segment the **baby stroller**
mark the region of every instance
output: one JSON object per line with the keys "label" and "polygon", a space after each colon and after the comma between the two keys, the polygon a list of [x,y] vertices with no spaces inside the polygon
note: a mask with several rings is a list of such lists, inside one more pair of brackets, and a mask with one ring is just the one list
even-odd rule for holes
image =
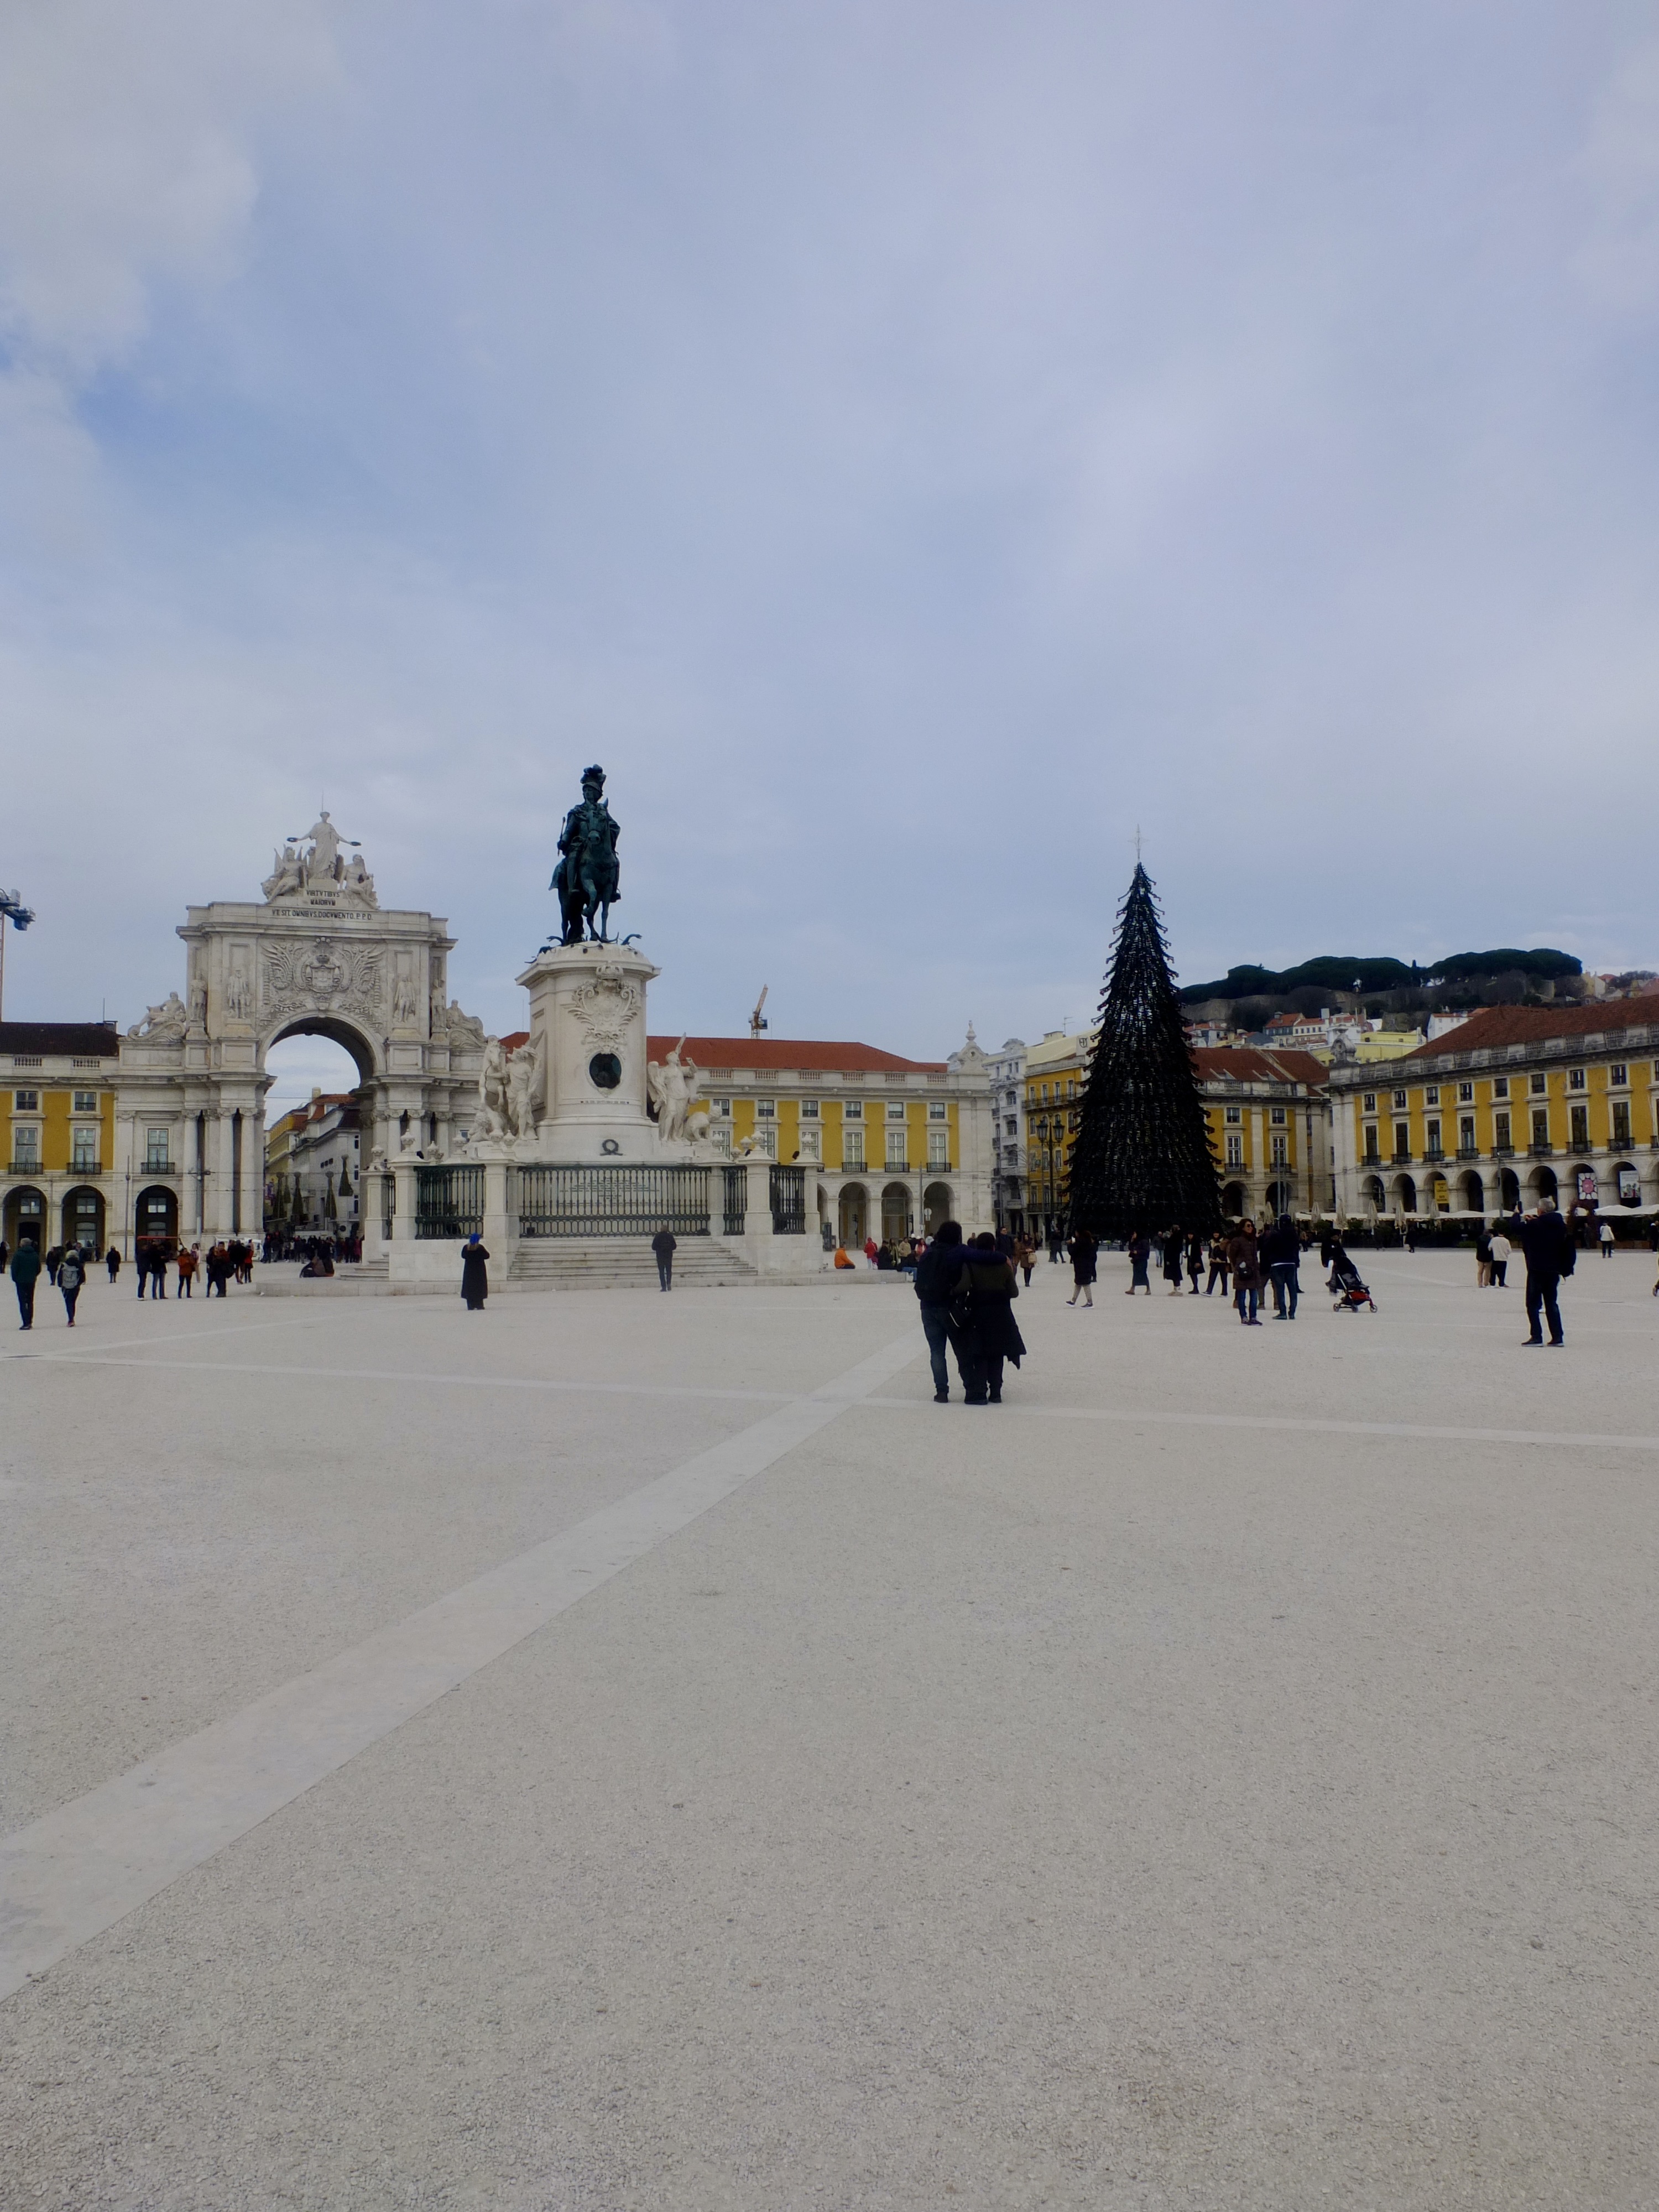
{"label": "baby stroller", "polygon": [[1329,1286],[1334,1293],[1333,1311],[1356,1312],[1364,1308],[1374,1313],[1376,1310],[1375,1300],[1352,1260],[1344,1250],[1339,1249],[1333,1256]]}

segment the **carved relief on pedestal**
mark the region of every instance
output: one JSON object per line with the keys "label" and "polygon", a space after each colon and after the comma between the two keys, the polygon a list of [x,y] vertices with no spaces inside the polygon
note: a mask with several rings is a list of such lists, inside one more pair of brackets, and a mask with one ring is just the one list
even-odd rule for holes
{"label": "carved relief on pedestal", "polygon": [[592,982],[582,986],[571,994],[567,1005],[592,1046],[615,1048],[622,1043],[644,1002],[640,988],[625,981],[620,969],[608,963],[599,968]]}

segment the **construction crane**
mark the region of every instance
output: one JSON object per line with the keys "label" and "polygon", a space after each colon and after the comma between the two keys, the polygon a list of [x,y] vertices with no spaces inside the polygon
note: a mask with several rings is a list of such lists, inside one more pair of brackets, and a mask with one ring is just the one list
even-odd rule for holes
{"label": "construction crane", "polygon": [[757,1040],[770,1027],[763,1012],[770,986],[763,986],[756,1006],[750,1019],[750,1029],[751,1038]]}

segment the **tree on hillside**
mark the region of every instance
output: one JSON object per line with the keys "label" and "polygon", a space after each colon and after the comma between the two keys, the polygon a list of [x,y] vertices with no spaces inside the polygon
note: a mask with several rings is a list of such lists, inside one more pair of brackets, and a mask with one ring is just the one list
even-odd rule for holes
{"label": "tree on hillside", "polygon": [[1069,1209],[1072,1225],[1101,1238],[1170,1226],[1208,1231],[1222,1219],[1217,1171],[1192,1054],[1152,883],[1139,860],[1121,909],[1071,1160]]}

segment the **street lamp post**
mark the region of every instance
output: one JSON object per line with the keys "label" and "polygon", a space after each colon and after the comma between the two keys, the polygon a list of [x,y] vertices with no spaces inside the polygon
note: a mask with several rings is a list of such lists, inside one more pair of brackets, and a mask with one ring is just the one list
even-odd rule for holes
{"label": "street lamp post", "polygon": [[19,893],[15,890],[0,892],[0,1019],[3,1018],[4,931],[6,920],[9,919],[18,931],[25,930],[35,918],[33,912],[22,905]]}

